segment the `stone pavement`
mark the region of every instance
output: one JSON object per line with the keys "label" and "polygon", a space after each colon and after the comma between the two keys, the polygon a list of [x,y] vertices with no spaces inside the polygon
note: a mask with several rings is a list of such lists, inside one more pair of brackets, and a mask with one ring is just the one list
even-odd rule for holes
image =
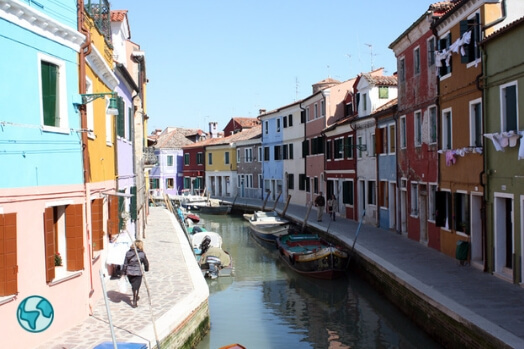
{"label": "stone pavement", "polygon": [[[207,303],[210,292],[182,229],[173,215],[163,208],[151,207],[145,234],[144,249],[150,263],[150,270],[145,274],[149,286],[152,306],[149,306],[147,289],[144,281],[140,289],[140,300],[136,309],[131,307],[131,289],[125,294],[119,293],[118,280],[106,278],[106,288],[111,316],[117,342],[145,343],[150,349],[156,345],[156,338],[160,341],[186,320],[189,315],[203,303]],[[112,343],[112,339],[105,302],[102,297],[93,308],[93,314],[81,324],[42,345],[38,349],[91,349],[104,342]],[[150,309],[155,319],[156,337]]]}
{"label": "stone pavement", "polygon": [[[416,293],[424,296],[430,303],[461,323],[467,324],[469,328],[482,331],[488,336],[493,336],[510,348],[524,348],[524,288],[510,283],[470,266],[460,266],[458,261],[395,232],[363,224],[356,241],[355,252],[379,266]],[[328,215],[324,213],[322,222],[316,222],[316,208],[312,208],[306,225],[326,231],[339,239],[349,246],[352,246],[359,222],[337,217],[336,221],[331,221]],[[303,222],[307,212],[306,206],[289,205],[285,216],[299,222]],[[236,198],[234,205],[238,207],[262,207],[263,200],[243,199]],[[281,213],[285,205],[278,203],[275,209]],[[264,208],[268,209],[275,207],[273,202],[268,202]],[[232,199],[223,199],[224,202],[232,202]]]}

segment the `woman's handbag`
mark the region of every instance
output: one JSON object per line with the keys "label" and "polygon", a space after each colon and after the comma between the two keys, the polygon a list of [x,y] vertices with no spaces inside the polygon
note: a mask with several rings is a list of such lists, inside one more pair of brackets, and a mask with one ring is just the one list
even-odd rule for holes
{"label": "woman's handbag", "polygon": [[124,274],[123,277],[122,275],[118,281],[118,287],[120,292],[123,293],[127,293],[128,291],[128,285],[127,278]]}

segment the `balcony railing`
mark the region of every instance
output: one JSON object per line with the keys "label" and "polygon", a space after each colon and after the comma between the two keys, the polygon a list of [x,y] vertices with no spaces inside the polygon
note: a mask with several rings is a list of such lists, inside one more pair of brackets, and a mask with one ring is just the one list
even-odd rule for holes
{"label": "balcony railing", "polygon": [[110,9],[110,5],[108,0],[87,0],[84,2],[85,6],[85,10],[90,16],[94,21],[95,25],[104,37],[107,44],[112,48],[111,18]]}

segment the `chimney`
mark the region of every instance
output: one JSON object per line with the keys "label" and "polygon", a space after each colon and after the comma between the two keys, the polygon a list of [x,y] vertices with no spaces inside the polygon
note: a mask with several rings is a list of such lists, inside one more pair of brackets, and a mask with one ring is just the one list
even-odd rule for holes
{"label": "chimney", "polygon": [[219,124],[216,122],[209,122],[209,128],[210,138],[218,138],[217,124]]}
{"label": "chimney", "polygon": [[266,113],[266,109],[259,109],[259,115]]}

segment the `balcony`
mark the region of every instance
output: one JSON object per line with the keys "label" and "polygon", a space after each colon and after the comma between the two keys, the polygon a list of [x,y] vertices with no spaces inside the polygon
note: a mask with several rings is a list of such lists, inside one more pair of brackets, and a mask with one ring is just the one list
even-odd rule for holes
{"label": "balcony", "polygon": [[149,166],[153,166],[157,164],[158,163],[158,159],[156,155],[154,153],[154,147],[148,147],[144,149],[144,165]]}
{"label": "balcony", "polygon": [[96,26],[100,32],[104,37],[107,44],[111,49],[112,47],[111,16],[110,11],[110,5],[108,0],[88,0],[84,2],[85,8],[86,13],[92,18]]}

